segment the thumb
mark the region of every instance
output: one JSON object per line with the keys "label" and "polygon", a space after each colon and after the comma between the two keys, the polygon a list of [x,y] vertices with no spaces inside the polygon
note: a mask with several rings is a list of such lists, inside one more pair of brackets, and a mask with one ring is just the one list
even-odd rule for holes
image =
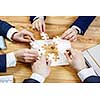
{"label": "thumb", "polygon": [[71,59],[67,52],[65,53],[64,53],[69,63],[71,63]]}
{"label": "thumb", "polygon": [[21,42],[24,42],[29,43],[31,41],[28,39],[21,38]]}

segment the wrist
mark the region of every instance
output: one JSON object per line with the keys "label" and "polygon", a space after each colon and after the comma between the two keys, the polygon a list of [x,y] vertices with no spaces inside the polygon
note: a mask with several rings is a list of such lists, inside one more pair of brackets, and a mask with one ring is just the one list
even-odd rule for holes
{"label": "wrist", "polygon": [[77,69],[77,72],[79,72],[85,69],[89,69],[88,68],[85,64],[85,66],[79,69]]}
{"label": "wrist", "polygon": [[15,41],[15,34],[19,32],[14,32],[11,38],[11,39]]}
{"label": "wrist", "polygon": [[18,60],[18,55],[16,50],[14,53],[16,60],[17,62]]}
{"label": "wrist", "polygon": [[81,35],[81,30],[78,26],[74,25],[70,28],[76,29],[79,35],[80,33]]}
{"label": "wrist", "polygon": [[77,28],[73,27],[72,28],[75,32],[75,33],[79,34],[79,30]]}

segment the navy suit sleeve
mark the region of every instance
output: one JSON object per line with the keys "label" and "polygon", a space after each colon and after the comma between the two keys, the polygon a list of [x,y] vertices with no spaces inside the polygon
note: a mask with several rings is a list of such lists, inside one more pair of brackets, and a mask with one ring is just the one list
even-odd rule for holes
{"label": "navy suit sleeve", "polygon": [[0,55],[0,72],[6,72],[6,54],[2,54],[4,55]]}
{"label": "navy suit sleeve", "polygon": [[0,20],[0,35],[6,37],[7,37],[7,33],[9,29],[13,27],[13,26],[8,23],[4,21]]}
{"label": "navy suit sleeve", "polygon": [[100,77],[98,76],[91,76],[87,78],[84,80],[84,83],[100,83]]}
{"label": "navy suit sleeve", "polygon": [[[33,23],[33,19],[37,16],[30,16],[30,22]],[[44,16],[44,19],[46,19],[46,16]]]}
{"label": "navy suit sleeve", "polygon": [[76,20],[71,26],[76,25],[74,26],[78,26],[81,30],[81,35],[84,35],[85,32],[89,26],[95,18],[97,16],[79,16]]}
{"label": "navy suit sleeve", "polygon": [[22,82],[25,83],[41,83],[39,81],[29,78],[30,79],[26,79]]}

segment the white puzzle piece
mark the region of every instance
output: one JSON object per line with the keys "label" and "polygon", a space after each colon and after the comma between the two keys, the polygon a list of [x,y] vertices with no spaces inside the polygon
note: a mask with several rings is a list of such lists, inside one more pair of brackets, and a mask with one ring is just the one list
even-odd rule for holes
{"label": "white puzzle piece", "polygon": [[30,44],[32,49],[34,49],[38,51],[40,56],[41,56],[41,54],[45,55],[45,56],[49,58],[47,59],[50,59],[52,61],[51,66],[67,65],[68,65],[67,59],[66,58],[64,54],[65,51],[70,49],[71,47],[71,43],[69,41],[60,39],[61,38],[55,38],[51,40],[36,40],[31,42]]}

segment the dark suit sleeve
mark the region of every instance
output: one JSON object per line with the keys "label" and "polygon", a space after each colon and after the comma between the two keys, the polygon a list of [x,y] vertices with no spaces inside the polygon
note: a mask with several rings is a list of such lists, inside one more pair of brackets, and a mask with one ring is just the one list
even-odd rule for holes
{"label": "dark suit sleeve", "polygon": [[15,27],[13,26],[8,23],[4,21],[0,20],[0,35],[6,37],[7,37],[7,33],[10,28]]}
{"label": "dark suit sleeve", "polygon": [[26,79],[22,82],[25,83],[41,83],[39,81],[29,78],[30,79]]}
{"label": "dark suit sleeve", "polygon": [[87,78],[84,80],[84,83],[100,83],[100,77],[98,76],[91,76]]}
{"label": "dark suit sleeve", "polygon": [[0,55],[0,72],[6,72],[6,54],[2,54],[4,55]]}
{"label": "dark suit sleeve", "polygon": [[[30,16],[30,22],[33,23],[33,19],[37,16]],[[44,16],[44,19],[46,19],[46,16]]]}
{"label": "dark suit sleeve", "polygon": [[76,20],[71,26],[76,25],[74,26],[78,26],[81,30],[81,35],[84,35],[85,32],[89,26],[95,18],[97,16],[79,16]]}

